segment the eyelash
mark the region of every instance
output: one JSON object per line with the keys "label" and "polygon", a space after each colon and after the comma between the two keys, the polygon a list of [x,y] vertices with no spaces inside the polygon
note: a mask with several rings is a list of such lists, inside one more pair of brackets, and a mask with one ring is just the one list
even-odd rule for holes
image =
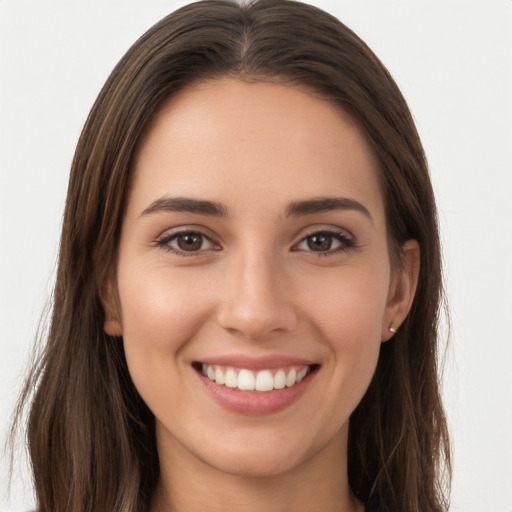
{"label": "eyelash", "polygon": [[307,251],[318,257],[326,257],[343,252],[347,252],[356,247],[355,240],[344,230],[334,230],[324,229],[322,230],[314,230],[306,234],[294,247],[298,247],[301,243],[307,243],[308,239],[314,236],[325,236],[330,237],[339,242],[340,246],[334,249],[329,249],[325,251],[317,251],[311,250]]}
{"label": "eyelash", "polygon": [[[324,257],[351,250],[355,248],[356,244],[353,238],[344,230],[325,230],[314,230],[304,236],[292,249],[295,253],[301,249],[295,249],[302,244],[307,242],[308,239],[314,236],[324,236],[331,237],[341,245],[334,249],[330,249],[323,251],[306,250],[305,252],[309,252],[318,257]],[[220,250],[214,248],[202,249],[191,251],[181,250],[173,247],[169,244],[174,240],[178,240],[179,236],[187,235],[201,237],[203,246],[205,240],[214,247],[216,246],[215,242],[208,236],[198,231],[189,229],[162,235],[155,242],[157,246],[167,251],[180,256],[194,256],[207,250]]]}
{"label": "eyelash", "polygon": [[[199,231],[191,229],[185,229],[183,230],[171,233],[166,233],[160,237],[156,241],[156,245],[168,252],[181,256],[189,257],[190,256],[197,256],[197,254],[203,252],[205,249],[199,249],[201,250],[195,251],[190,251],[182,250],[173,247],[169,245],[173,240],[177,240],[181,236],[188,235],[201,237],[202,241],[201,245],[203,245],[206,239],[213,247],[215,244],[210,237]],[[212,250],[212,249],[207,249],[205,250]],[[213,249],[214,251],[219,249]]]}

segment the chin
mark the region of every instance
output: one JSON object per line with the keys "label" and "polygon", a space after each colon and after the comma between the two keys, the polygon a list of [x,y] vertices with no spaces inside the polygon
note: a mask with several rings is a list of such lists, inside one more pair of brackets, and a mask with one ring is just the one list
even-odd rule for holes
{"label": "chin", "polygon": [[301,464],[302,458],[294,454],[281,451],[278,453],[263,449],[264,450],[250,450],[250,454],[245,451],[216,457],[212,460],[205,460],[211,467],[229,475],[250,478],[267,478],[276,477],[288,473]]}
{"label": "chin", "polygon": [[305,464],[315,464],[314,459],[323,453],[329,452],[338,459],[342,457],[339,446],[346,446],[346,435],[345,428],[335,432],[320,432],[315,435],[297,428],[296,433],[268,428],[234,428],[231,435],[225,435],[220,443],[219,436],[208,436],[209,441],[197,443],[195,447],[190,447],[188,452],[194,454],[196,458],[209,466],[226,474],[243,477],[258,478],[268,478],[281,476],[292,472]]}

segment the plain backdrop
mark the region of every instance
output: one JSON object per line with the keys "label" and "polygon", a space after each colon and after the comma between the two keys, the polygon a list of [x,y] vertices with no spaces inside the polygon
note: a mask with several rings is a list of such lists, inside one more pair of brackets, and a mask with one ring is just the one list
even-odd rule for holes
{"label": "plain backdrop", "polygon": [[[426,148],[438,201],[444,249],[446,285],[452,320],[451,338],[444,373],[444,393],[453,442],[455,470],[452,498],[454,512],[512,512],[512,149],[512,0],[419,0],[315,0],[311,2],[333,13],[363,38],[391,71],[410,105]],[[116,62],[141,33],[166,14],[187,2],[178,1],[104,0],[0,0],[0,442],[4,441],[7,424],[41,314],[51,292],[69,167],[79,133],[97,93]],[[11,500],[6,499],[6,459],[1,457],[0,510],[4,512],[28,510],[33,505],[27,472],[22,468],[15,476]]]}

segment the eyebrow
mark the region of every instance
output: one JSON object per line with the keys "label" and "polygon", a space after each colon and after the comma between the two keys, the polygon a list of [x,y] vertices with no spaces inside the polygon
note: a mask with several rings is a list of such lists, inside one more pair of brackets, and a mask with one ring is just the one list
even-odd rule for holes
{"label": "eyebrow", "polygon": [[[216,202],[183,197],[172,197],[164,196],[152,202],[149,207],[144,210],[140,216],[148,215],[159,212],[184,212],[217,217],[228,217],[228,211],[225,205]],[[311,214],[337,210],[352,210],[360,212],[373,222],[373,219],[368,209],[361,203],[353,199],[342,197],[321,197],[300,201],[295,201],[290,203],[286,209],[286,216],[291,217],[297,217]]]}
{"label": "eyebrow", "polygon": [[227,217],[227,210],[225,206],[219,203],[205,200],[200,200],[182,197],[169,197],[165,196],[156,200],[147,208],[142,212],[141,216],[163,211],[174,212],[185,212],[218,217]]}
{"label": "eyebrow", "polygon": [[353,199],[342,197],[321,197],[319,198],[314,198],[309,200],[293,202],[288,205],[286,212],[287,216],[300,216],[336,210],[352,210],[360,212],[373,222],[372,216],[368,209],[361,203]]}

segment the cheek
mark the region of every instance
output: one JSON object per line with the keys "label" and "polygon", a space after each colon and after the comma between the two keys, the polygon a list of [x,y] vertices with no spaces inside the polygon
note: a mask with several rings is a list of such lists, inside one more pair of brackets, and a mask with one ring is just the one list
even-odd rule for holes
{"label": "cheek", "polygon": [[121,299],[121,306],[124,337],[136,343],[145,344],[154,348],[169,349],[169,344],[175,344],[179,347],[180,339],[194,329],[200,324],[199,320],[204,311],[199,306],[200,297],[195,287],[185,275],[170,272],[164,268],[148,268],[137,272],[137,275],[123,276],[122,266],[119,273],[119,292]]}
{"label": "cheek", "polygon": [[326,345],[329,356],[325,363],[325,369],[333,376],[329,383],[331,389],[327,394],[335,400],[328,407],[336,407],[341,403],[345,404],[340,413],[351,412],[363,396],[373,376],[380,352],[382,323],[386,308],[389,275],[386,268],[366,266],[340,269],[337,276],[332,275],[323,281],[317,278],[316,286],[307,286],[311,291],[304,298],[304,309],[308,311],[319,339]]}
{"label": "cheek", "polygon": [[381,327],[386,307],[389,282],[389,273],[385,265],[361,265],[359,266],[341,267],[330,272],[320,272],[308,276],[302,286],[304,292],[300,293],[304,311],[308,311],[316,326],[324,335],[324,337],[333,348],[340,346],[354,347],[376,342],[380,344]]}
{"label": "cheek", "polygon": [[118,276],[125,353],[131,376],[140,393],[144,396],[153,382],[178,384],[180,376],[176,368],[174,372],[169,371],[187,341],[193,338],[202,325],[205,313],[208,309],[206,295],[197,294],[197,286],[190,282],[185,274],[173,273],[162,267],[147,267],[135,273],[126,273],[120,264]]}

